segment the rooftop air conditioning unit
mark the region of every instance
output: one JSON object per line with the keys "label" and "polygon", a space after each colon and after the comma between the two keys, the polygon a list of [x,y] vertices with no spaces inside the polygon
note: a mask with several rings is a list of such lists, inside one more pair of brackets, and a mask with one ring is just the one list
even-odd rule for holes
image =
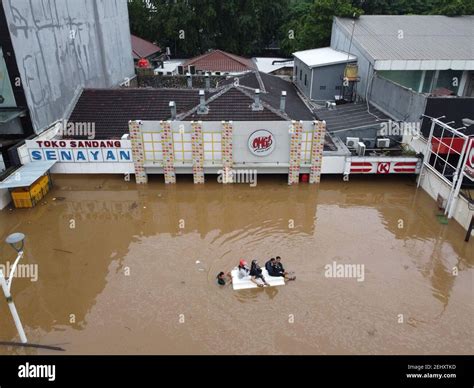
{"label": "rooftop air conditioning unit", "polygon": [[364,143],[362,142],[358,142],[357,147],[357,152],[358,156],[365,156],[366,147]]}
{"label": "rooftop air conditioning unit", "polygon": [[178,74],[180,75],[184,75],[184,66],[180,65],[178,65]]}
{"label": "rooftop air conditioning unit", "polygon": [[346,142],[346,146],[350,148],[357,148],[357,144],[359,143],[359,138],[357,137],[347,137]]}
{"label": "rooftop air conditioning unit", "polygon": [[382,139],[377,139],[377,148],[389,148],[390,146],[390,139],[386,138],[380,138]]}
{"label": "rooftop air conditioning unit", "polygon": [[374,149],[376,144],[376,142],[375,138],[362,138],[362,142],[365,144],[367,149]]}

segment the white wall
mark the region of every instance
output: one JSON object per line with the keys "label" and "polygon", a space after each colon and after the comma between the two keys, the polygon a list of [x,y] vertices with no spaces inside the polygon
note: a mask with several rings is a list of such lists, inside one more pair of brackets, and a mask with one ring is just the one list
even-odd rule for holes
{"label": "white wall", "polygon": [[[443,198],[448,199],[450,188],[445,182],[429,169],[425,168],[421,177],[420,176],[421,182],[420,186],[436,201],[439,193]],[[467,200],[460,196],[456,202],[453,217],[464,229],[468,229],[471,219],[474,214],[474,211],[469,209]],[[472,234],[474,236],[474,230]]]}
{"label": "white wall", "polygon": [[[448,198],[451,187],[433,172],[427,168],[423,168],[423,176],[420,177],[420,186],[436,201],[439,193],[443,198]],[[468,201],[462,197],[460,195],[455,206],[453,217],[463,228],[467,230],[469,226],[471,218],[474,213],[473,211],[469,209]],[[416,152],[425,152],[427,144],[427,141],[421,138],[406,137],[402,140],[409,144]]]}

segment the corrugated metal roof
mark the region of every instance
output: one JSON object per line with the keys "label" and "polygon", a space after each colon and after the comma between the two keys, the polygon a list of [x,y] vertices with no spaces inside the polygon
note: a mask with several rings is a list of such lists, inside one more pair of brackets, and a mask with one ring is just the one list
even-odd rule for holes
{"label": "corrugated metal roof", "polygon": [[57,161],[40,161],[29,163],[23,166],[14,172],[0,184],[0,189],[8,189],[13,188],[28,187],[30,186],[50,169],[51,169]]}
{"label": "corrugated metal roof", "polygon": [[[474,60],[474,16],[465,16],[451,17],[435,15],[364,15],[355,21],[354,42],[359,44],[374,60],[399,60],[403,61],[412,60],[451,60],[457,60],[461,61]],[[349,36],[352,31],[352,18],[335,18],[335,22],[344,28]]]}

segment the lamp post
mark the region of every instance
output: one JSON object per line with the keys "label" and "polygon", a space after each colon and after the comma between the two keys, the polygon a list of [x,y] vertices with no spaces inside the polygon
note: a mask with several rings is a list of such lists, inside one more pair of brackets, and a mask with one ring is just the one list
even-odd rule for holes
{"label": "lamp post", "polygon": [[12,297],[10,291],[14,274],[16,270],[17,265],[19,261],[23,256],[23,251],[25,235],[21,233],[13,233],[7,237],[5,241],[18,253],[17,257],[11,269],[6,280],[2,270],[0,268],[0,284],[3,291],[18,332],[22,343],[27,343],[27,339]]}

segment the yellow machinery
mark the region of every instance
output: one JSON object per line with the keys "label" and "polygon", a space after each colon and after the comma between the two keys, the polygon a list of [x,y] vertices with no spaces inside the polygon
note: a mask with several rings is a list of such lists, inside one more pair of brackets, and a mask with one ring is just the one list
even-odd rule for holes
{"label": "yellow machinery", "polygon": [[51,184],[51,180],[49,179],[49,175],[44,175],[32,184],[31,186],[23,188],[16,188],[11,191],[11,195],[16,208],[32,208],[49,192]]}

